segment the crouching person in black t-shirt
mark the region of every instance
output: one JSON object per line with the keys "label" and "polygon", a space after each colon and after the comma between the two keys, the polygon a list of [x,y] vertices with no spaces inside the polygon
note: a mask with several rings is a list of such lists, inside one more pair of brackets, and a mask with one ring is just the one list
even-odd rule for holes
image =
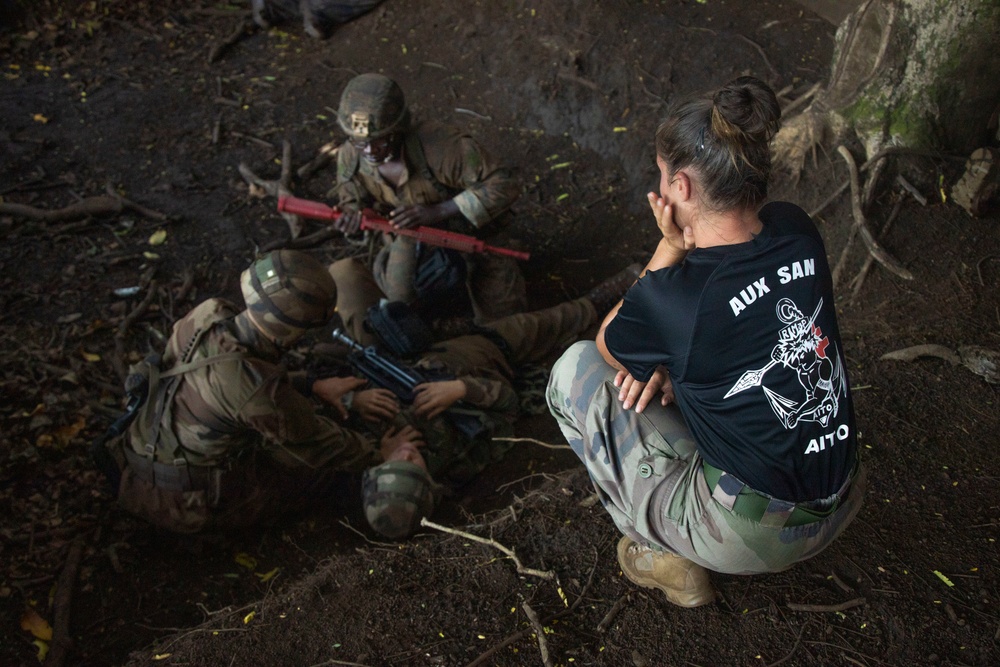
{"label": "crouching person in black t-shirt", "polygon": [[860,508],[865,482],[858,463],[856,429],[834,304],[832,280],[822,239],[806,212],[789,202],[765,203],[770,169],[769,142],[779,126],[780,110],[773,91],[757,79],[742,76],[713,94],[683,101],[673,107],[655,135],[660,192],[647,195],[662,238],[639,279],[606,317],[594,343],[577,343],[554,366],[547,394],[549,406],[574,450],[587,467],[604,505],[624,535],[618,545],[618,560],[628,579],[641,586],[662,590],[672,603],[693,608],[715,598],[707,570],[736,574],[779,571],[818,553],[842,532]]}

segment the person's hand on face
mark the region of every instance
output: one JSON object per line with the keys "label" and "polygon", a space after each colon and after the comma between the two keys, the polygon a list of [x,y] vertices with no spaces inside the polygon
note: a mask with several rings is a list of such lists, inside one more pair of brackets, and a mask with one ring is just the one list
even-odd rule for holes
{"label": "person's hand on face", "polygon": [[649,192],[647,197],[657,225],[666,243],[677,252],[687,252],[695,247],[694,233],[691,226],[679,227],[674,218],[674,205],[667,203],[665,199],[653,192]]}
{"label": "person's hand on face", "polygon": [[414,449],[418,449],[426,445],[422,435],[416,428],[410,425],[406,425],[398,429],[391,428],[386,431],[381,440],[380,445],[380,450],[383,460],[389,460],[402,448],[412,447]]}

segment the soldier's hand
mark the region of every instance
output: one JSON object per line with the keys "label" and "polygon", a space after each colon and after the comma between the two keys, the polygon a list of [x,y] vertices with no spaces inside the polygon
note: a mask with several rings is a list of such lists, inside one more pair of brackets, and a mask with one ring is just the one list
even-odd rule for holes
{"label": "soldier's hand", "polygon": [[352,407],[364,420],[374,422],[393,419],[399,411],[399,402],[395,395],[387,389],[375,388],[356,392]]}
{"label": "soldier's hand", "polygon": [[367,384],[365,379],[353,377],[334,377],[317,380],[312,385],[313,395],[335,408],[338,412],[342,420],[347,420],[348,412],[342,401],[343,397],[348,393]]}
{"label": "soldier's hand", "polygon": [[398,429],[391,428],[386,431],[381,440],[380,445],[380,452],[384,460],[389,460],[398,449],[409,447],[414,447],[419,448],[425,446],[425,442],[422,435],[417,429],[410,425],[406,425]]}
{"label": "soldier's hand", "polygon": [[439,415],[456,402],[464,398],[466,394],[466,386],[460,379],[425,383],[419,385],[414,389],[415,395],[413,404],[415,414],[421,418],[431,419]]}
{"label": "soldier's hand", "polygon": [[640,382],[636,380],[627,371],[618,371],[614,383],[620,390],[618,399],[623,402],[623,408],[629,410],[634,404],[637,413],[641,413],[657,393],[662,390],[661,405],[666,406],[674,400],[674,394],[671,381],[664,366],[658,366],[648,382]]}
{"label": "soldier's hand", "polygon": [[389,220],[394,227],[399,229],[425,225],[434,225],[461,213],[452,199],[447,201],[432,205],[403,205],[392,210],[389,215]]}
{"label": "soldier's hand", "polygon": [[362,211],[347,209],[342,211],[341,216],[332,222],[333,227],[337,230],[346,234],[353,234],[359,231],[362,220]]}

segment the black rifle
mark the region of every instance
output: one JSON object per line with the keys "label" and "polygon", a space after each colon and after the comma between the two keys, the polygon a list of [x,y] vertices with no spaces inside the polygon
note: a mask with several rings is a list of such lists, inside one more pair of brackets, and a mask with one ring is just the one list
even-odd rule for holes
{"label": "black rifle", "polygon": [[[453,378],[439,376],[429,377],[414,369],[386,355],[382,354],[373,346],[363,346],[356,342],[341,329],[337,327],[332,334],[333,338],[349,348],[348,362],[356,370],[376,386],[390,390],[403,404],[411,405],[415,397],[415,388],[422,383],[445,380]],[[461,403],[456,403],[454,407],[459,409],[448,408],[443,415],[454,427],[470,440],[481,434],[485,429],[484,424],[474,415],[461,410]]]}
{"label": "black rifle", "polygon": [[[106,476],[109,485],[111,494],[117,498],[121,477],[121,472],[116,461],[106,446],[107,442],[124,434],[133,421],[147,398],[149,386],[149,379],[148,374],[138,373],[132,373],[127,376],[125,383],[126,394],[128,401],[124,413],[115,420],[104,433],[93,441],[90,447],[90,453],[96,468]],[[159,355],[150,355],[145,361],[154,364],[159,365]]]}

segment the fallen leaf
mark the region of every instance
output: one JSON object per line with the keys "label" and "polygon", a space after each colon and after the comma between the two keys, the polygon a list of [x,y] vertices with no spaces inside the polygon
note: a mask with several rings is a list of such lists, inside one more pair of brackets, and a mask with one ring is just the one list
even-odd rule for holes
{"label": "fallen leaf", "polygon": [[40,662],[44,662],[47,656],[48,651],[49,647],[48,643],[40,639],[35,639],[33,643],[37,647],[38,651],[37,658]]}
{"label": "fallen leaf", "polygon": [[150,236],[148,240],[149,245],[156,246],[163,244],[166,240],[167,236],[167,231],[164,229],[159,229]]}
{"label": "fallen leaf", "polygon": [[954,587],[953,581],[952,583],[949,578],[939,571],[934,569],[933,573],[943,582],[949,587]]}
{"label": "fallen leaf", "polygon": [[42,114],[37,113],[33,115],[33,120],[38,123],[47,124],[50,120]]}
{"label": "fallen leaf", "polygon": [[249,624],[250,621],[254,618],[256,613],[255,611],[251,611],[250,613],[245,616],[243,620],[244,624]]}
{"label": "fallen leaf", "polygon": [[270,571],[266,573],[254,573],[260,580],[263,583],[268,581],[278,574],[280,568],[276,567]]}
{"label": "fallen leaf", "polygon": [[157,661],[166,659],[172,655],[171,653],[167,653],[163,654],[157,654],[153,655],[152,659]]}
{"label": "fallen leaf", "polygon": [[51,641],[53,632],[48,622],[40,616],[36,610],[32,607],[27,607],[24,612],[21,618],[20,623],[22,629],[30,632],[38,639],[46,641]]}
{"label": "fallen leaf", "polygon": [[243,552],[241,552],[235,555],[235,562],[244,567],[251,570],[255,569],[257,565],[257,560],[248,554]]}
{"label": "fallen leaf", "polygon": [[87,361],[93,363],[97,362],[101,360],[101,356],[97,354],[92,353],[85,351],[81,351],[81,356]]}

